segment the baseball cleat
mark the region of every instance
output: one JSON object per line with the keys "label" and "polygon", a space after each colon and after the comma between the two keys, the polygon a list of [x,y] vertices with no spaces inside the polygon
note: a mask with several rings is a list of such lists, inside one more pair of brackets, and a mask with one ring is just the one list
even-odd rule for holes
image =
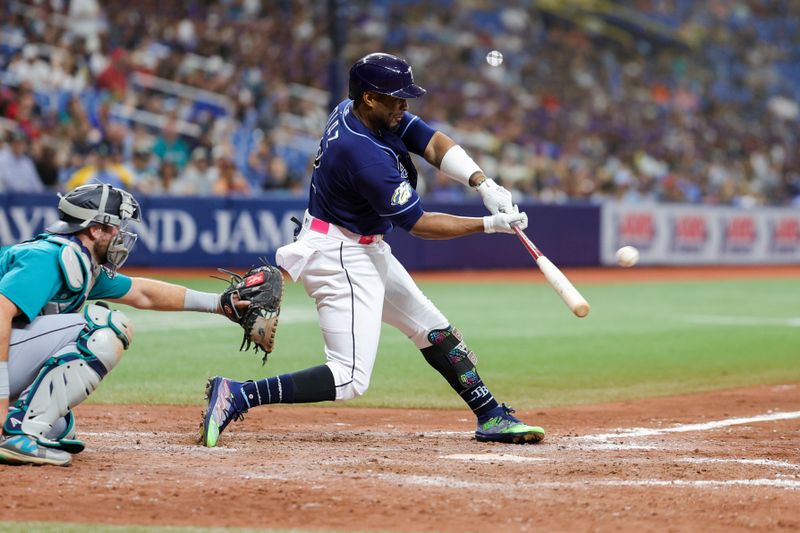
{"label": "baseball cleat", "polygon": [[494,442],[518,444],[536,443],[542,440],[545,435],[545,430],[537,426],[528,426],[511,414],[515,411],[502,403],[502,414],[491,418],[483,423],[479,422],[475,435],[478,442]]}
{"label": "baseball cleat", "polygon": [[70,466],[72,459],[72,455],[64,451],[45,447],[38,444],[36,439],[28,435],[22,435],[5,436],[0,437],[0,462],[15,465],[24,465],[26,464],[41,465]]}
{"label": "baseball cleat", "polygon": [[238,411],[234,403],[232,387],[236,390],[240,388],[238,384],[232,380],[218,376],[209,379],[206,388],[206,399],[208,403],[207,407],[203,414],[203,422],[201,426],[200,441],[206,447],[215,447],[220,435],[231,421],[244,419],[243,412]]}

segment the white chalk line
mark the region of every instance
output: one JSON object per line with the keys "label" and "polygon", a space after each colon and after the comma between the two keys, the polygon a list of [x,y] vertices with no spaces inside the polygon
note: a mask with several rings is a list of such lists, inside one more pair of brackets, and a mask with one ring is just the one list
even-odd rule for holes
{"label": "white chalk line", "polygon": [[428,476],[379,473],[374,476],[387,482],[430,487],[441,487],[493,491],[513,489],[529,489],[533,490],[571,488],[586,488],[590,490],[595,490],[597,486],[626,487],[709,488],[740,486],[756,486],[796,490],[800,490],[800,480],[788,479],[746,479],[712,480],[626,479],[588,479],[580,481],[538,481],[534,483],[500,483],[457,479],[444,476]]}
{"label": "white chalk line", "polygon": [[[635,443],[608,443],[607,441],[613,439],[657,436],[662,434],[704,431],[745,424],[800,418],[800,411],[770,413],[749,417],[733,418],[694,424],[684,424],[667,428],[641,428],[619,429],[612,433],[607,433],[564,438],[554,441],[562,448],[571,448],[569,441],[582,443],[577,446],[583,449],[612,450],[633,449],[645,450],[653,448],[647,444]],[[132,438],[147,438],[147,434],[119,431],[108,431],[106,432],[86,432],[81,434],[88,436],[128,440]],[[351,434],[358,435],[365,432],[371,437],[392,438],[409,433],[404,431],[358,431]],[[429,437],[454,436],[468,438],[473,436],[472,432],[439,431],[435,432],[424,432],[420,436]],[[185,433],[177,432],[156,432],[153,434],[163,437],[184,437]],[[260,435],[256,432],[239,432],[240,437]],[[344,436],[351,432],[344,431],[340,433]]]}
{"label": "white chalk line", "polygon": [[530,457],[505,454],[486,453],[484,454],[454,454],[439,456],[440,459],[455,460],[469,462],[501,462],[524,463],[548,461],[548,458],[542,457]]}
{"label": "white chalk line", "polygon": [[779,468],[796,469],[800,469],[800,464],[797,464],[786,461],[762,459],[741,459],[735,458],[729,459],[721,458],[699,457],[689,457],[677,459],[679,462],[683,462],[697,464],[715,463],[732,464],[738,464],[764,466]]}
{"label": "white chalk line", "polygon": [[610,439],[644,437],[655,436],[670,433],[680,433],[711,430],[738,425],[771,421],[786,420],[800,418],[800,411],[786,412],[771,413],[750,417],[734,418],[694,424],[685,424],[667,428],[642,428],[620,429],[613,433],[607,433],[574,437],[574,439],[581,440],[595,440],[604,441]]}
{"label": "white chalk line", "polygon": [[758,317],[727,316],[721,315],[684,315],[681,319],[686,322],[700,324],[737,326],[767,326],[790,327],[800,327],[800,317],[780,318]]}

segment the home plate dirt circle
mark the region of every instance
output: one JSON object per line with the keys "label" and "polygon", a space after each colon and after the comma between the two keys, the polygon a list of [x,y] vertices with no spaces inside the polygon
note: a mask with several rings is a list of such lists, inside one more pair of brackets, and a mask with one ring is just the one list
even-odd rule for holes
{"label": "home plate dirt circle", "polygon": [[0,503],[1,520],[176,526],[277,528],[336,531],[641,531],[692,530],[715,531],[800,529],[800,385],[783,384],[700,394],[525,412],[520,415],[545,427],[549,434],[541,444],[524,446],[478,443],[472,437],[472,424],[462,411],[377,409],[337,407],[266,407],[253,410],[244,421],[235,423],[223,434],[218,448],[206,449],[195,443],[200,407],[85,405],[77,409],[78,429],[88,446],[70,468],[0,466],[0,483],[10,488]]}

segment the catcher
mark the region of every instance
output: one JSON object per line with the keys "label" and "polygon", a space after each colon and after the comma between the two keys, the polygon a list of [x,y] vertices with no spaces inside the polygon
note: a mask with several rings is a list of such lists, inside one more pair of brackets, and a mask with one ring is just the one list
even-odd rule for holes
{"label": "catcher", "polygon": [[[62,197],[58,204],[60,220],[46,228],[46,232],[29,241],[0,248],[0,421],[4,421],[0,438],[0,463],[68,466],[85,445],[77,439],[73,408],[85,400],[116,365],[133,340],[131,322],[123,313],[98,304],[83,305],[88,300],[104,299],[143,309],[225,313],[248,324],[265,339],[273,338],[261,316],[251,317],[245,310],[249,304],[242,296],[257,296],[252,290],[230,291],[221,303],[220,295],[192,290],[182,286],[140,277],[128,277],[118,272],[138,237],[126,228],[131,221],[139,221],[141,216],[139,204],[130,193],[106,184],[97,183],[79,187]],[[244,285],[257,286],[253,278],[247,278]]]}

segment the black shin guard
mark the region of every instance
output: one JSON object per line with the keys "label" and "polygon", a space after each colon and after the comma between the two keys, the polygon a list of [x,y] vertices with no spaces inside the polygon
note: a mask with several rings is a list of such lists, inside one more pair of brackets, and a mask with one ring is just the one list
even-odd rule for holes
{"label": "black shin guard", "polygon": [[441,374],[474,412],[478,417],[498,406],[492,394],[483,383],[476,369],[477,357],[466,345],[460,332],[451,326],[445,329],[433,330],[428,335],[428,339],[433,345],[421,350],[427,362]]}

